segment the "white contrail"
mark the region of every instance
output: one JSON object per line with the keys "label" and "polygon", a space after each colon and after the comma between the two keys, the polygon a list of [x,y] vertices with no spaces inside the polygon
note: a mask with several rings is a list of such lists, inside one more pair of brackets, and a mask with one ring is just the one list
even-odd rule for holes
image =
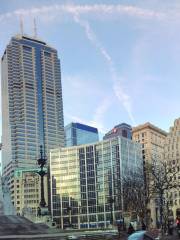
{"label": "white contrail", "polygon": [[75,22],[79,24],[80,26],[84,28],[87,37],[94,45],[100,52],[106,61],[108,65],[112,77],[113,85],[113,89],[115,94],[122,104],[126,110],[133,124],[136,124],[132,113],[130,96],[124,91],[120,83],[120,80],[118,76],[115,68],[114,63],[110,55],[104,47],[98,40],[95,34],[91,28],[88,21],[80,19],[79,15],[86,15],[95,14],[92,16],[108,16],[117,17],[122,16],[122,14],[128,15],[133,17],[137,17],[147,19],[155,19],[159,20],[166,19],[168,15],[163,12],[159,12],[133,6],[129,6],[117,4],[118,5],[106,4],[83,5],[65,4],[67,5],[57,4],[55,5],[49,6],[36,7],[28,9],[19,9],[12,12],[8,12],[4,14],[0,14],[0,22],[7,19],[21,16],[25,17],[28,16],[47,16],[47,18],[55,13],[61,14],[63,13],[67,13],[73,16]]}
{"label": "white contrail", "polygon": [[93,119],[94,120],[90,121],[90,125],[98,127],[98,130],[99,128],[101,133],[106,133],[107,131],[104,126],[103,121],[104,114],[105,114],[112,103],[110,98],[109,97],[105,97],[99,104],[96,109],[95,112],[94,117],[93,115]]}
{"label": "white contrail", "polygon": [[65,117],[69,118],[70,120],[71,118],[71,121],[77,122],[88,125],[99,129],[97,130],[103,134],[107,133],[107,130],[99,119],[96,121],[97,120],[88,121],[90,120],[83,119],[79,117],[66,113],[65,112]]}
{"label": "white contrail", "polygon": [[113,83],[113,89],[115,94],[124,107],[127,112],[129,117],[134,125],[136,125],[135,120],[132,113],[131,103],[130,96],[126,93],[124,91],[122,87],[121,88],[120,80],[117,75],[115,67],[112,59],[110,55],[100,42],[98,40],[95,34],[87,21],[80,19],[77,13],[74,14],[74,19],[80,26],[84,28],[85,32],[87,37],[91,42],[100,52],[102,56],[103,56],[107,63],[110,71]]}
{"label": "white contrail", "polygon": [[[58,12],[59,14],[64,13],[79,14],[83,15],[83,14],[87,15],[88,14],[94,14],[98,16],[108,16],[116,17],[124,15],[122,14],[128,15],[133,17],[137,17],[145,19],[153,19],[162,20],[166,18],[167,14],[163,12],[160,12],[142,8],[133,6],[129,6],[117,4],[114,5],[110,4],[101,4],[87,5],[83,5],[65,4],[67,5],[59,4],[55,4],[57,5],[48,6],[50,5],[39,7],[35,7],[28,9],[20,9],[10,12],[8,12],[4,14],[0,14],[0,21],[6,20],[8,18],[14,18],[14,16],[29,16],[34,15],[47,14],[47,16],[52,13]],[[173,18],[174,14],[169,14],[169,18]]]}

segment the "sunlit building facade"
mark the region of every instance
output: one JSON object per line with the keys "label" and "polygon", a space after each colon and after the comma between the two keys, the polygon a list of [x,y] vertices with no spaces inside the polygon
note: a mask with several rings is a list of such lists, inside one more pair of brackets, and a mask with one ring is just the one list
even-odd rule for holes
{"label": "sunlit building facade", "polygon": [[[118,137],[113,139],[103,141],[92,144],[89,144],[72,147],[56,149],[50,152],[51,193],[51,209],[53,220],[59,224],[62,229],[69,225],[69,224],[79,228],[106,227],[113,222],[122,219],[125,212],[122,193],[123,191],[123,187],[122,182],[123,176],[142,170],[142,176],[143,174],[143,169],[141,153],[141,145],[123,137]],[[142,177],[142,185],[143,183],[143,175]]]}
{"label": "sunlit building facade", "polygon": [[168,133],[163,130],[148,122],[147,123],[133,127],[132,132],[132,138],[133,140],[142,144],[142,152],[144,161],[148,163],[152,163],[153,160],[160,160],[163,158],[164,154],[164,146],[167,135],[167,134]]}
{"label": "sunlit building facade", "polygon": [[147,208],[148,206],[149,225],[151,221],[152,226],[156,226],[158,221],[159,216],[158,215],[159,204],[157,200],[158,196],[155,196],[151,194],[149,194],[149,192],[151,188],[151,184],[152,176],[149,170],[149,168],[153,162],[164,161],[164,145],[166,140],[167,134],[165,131],[148,122],[137,126],[132,129],[132,139],[137,142],[141,144],[142,144],[142,153],[144,169],[144,175],[147,194],[147,198],[149,201]]}

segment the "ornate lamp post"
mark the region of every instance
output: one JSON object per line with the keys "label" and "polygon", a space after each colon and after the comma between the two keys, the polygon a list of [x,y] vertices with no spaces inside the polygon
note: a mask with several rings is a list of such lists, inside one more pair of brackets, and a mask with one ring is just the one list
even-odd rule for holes
{"label": "ornate lamp post", "polygon": [[46,164],[47,159],[43,156],[42,145],[40,147],[40,158],[38,160],[38,164],[40,167],[40,171],[37,173],[40,175],[41,179],[41,196],[40,207],[44,208],[46,205],[44,194],[44,177],[46,173],[44,169],[43,169],[45,164]]}
{"label": "ornate lamp post", "polygon": [[115,201],[115,199],[113,199],[112,195],[109,199],[110,206],[110,210],[111,214],[110,220],[111,226],[113,223],[113,205]]}
{"label": "ornate lamp post", "polygon": [[67,207],[67,212],[69,215],[69,227],[73,226],[72,225],[72,221],[71,216],[72,207],[70,206]]}
{"label": "ornate lamp post", "polygon": [[80,230],[80,226],[81,220],[80,218],[81,214],[81,206],[82,205],[78,204],[78,227]]}

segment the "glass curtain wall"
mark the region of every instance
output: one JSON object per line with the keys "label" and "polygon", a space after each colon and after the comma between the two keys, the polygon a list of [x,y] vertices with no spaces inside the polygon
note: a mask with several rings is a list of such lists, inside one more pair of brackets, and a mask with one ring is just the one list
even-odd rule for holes
{"label": "glass curtain wall", "polygon": [[79,228],[108,227],[108,225],[123,218],[123,211],[124,211],[122,182],[124,175],[132,174],[133,171],[139,171],[140,166],[142,169],[141,145],[125,138],[122,137],[118,137],[113,139],[100,142],[90,145],[83,145],[75,147],[52,150],[50,156],[50,160],[52,187],[51,206],[54,221],[57,221],[61,228],[65,228],[71,226]]}

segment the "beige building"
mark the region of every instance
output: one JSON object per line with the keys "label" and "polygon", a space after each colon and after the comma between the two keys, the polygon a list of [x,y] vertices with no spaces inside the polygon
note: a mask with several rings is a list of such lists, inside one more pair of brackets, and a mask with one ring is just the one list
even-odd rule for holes
{"label": "beige building", "polygon": [[[16,169],[13,175],[8,181],[9,188],[11,193],[12,201],[15,208],[17,214],[24,215],[32,215],[37,216],[38,214],[38,209],[41,197],[40,177],[38,173],[37,174],[38,169]],[[46,204],[48,204],[47,185],[47,178],[45,174],[44,180],[44,184],[45,198]]]}
{"label": "beige building", "polygon": [[176,183],[177,183],[177,188],[172,189],[167,195],[169,200],[170,206],[169,206],[173,211],[174,218],[175,218],[177,213],[177,209],[180,209],[180,118],[179,118],[174,121],[174,126],[170,127],[170,129],[167,137],[165,142],[164,153],[165,160],[167,161],[171,169],[171,173],[172,175],[171,177],[173,182]]}
{"label": "beige building", "polygon": [[[159,128],[148,122],[146,123],[133,128],[132,133],[132,139],[142,144],[142,152],[144,163],[144,168],[145,170],[148,164],[148,163],[152,163],[153,160],[163,159],[164,153],[164,146],[167,134],[166,132]],[[150,214],[151,218],[153,221],[153,225],[155,225],[157,220],[157,208],[155,203],[155,199],[151,199],[150,202],[149,206],[151,206],[150,209]],[[148,185],[148,179],[147,181],[146,185],[147,183]]]}
{"label": "beige building", "polygon": [[167,134],[166,132],[159,128],[155,126],[148,122],[146,123],[133,128],[132,133],[132,139],[142,144],[142,148],[143,158],[145,161],[151,161],[154,159],[162,159],[164,150],[164,145]]}

